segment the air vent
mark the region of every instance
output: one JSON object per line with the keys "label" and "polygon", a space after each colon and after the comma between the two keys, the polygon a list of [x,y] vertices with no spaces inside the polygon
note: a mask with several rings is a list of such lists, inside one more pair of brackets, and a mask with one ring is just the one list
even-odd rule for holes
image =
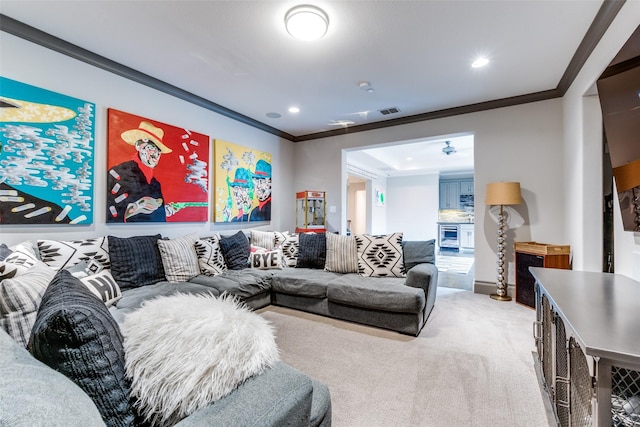
{"label": "air vent", "polygon": [[392,107],[390,108],[389,108],[378,110],[382,115],[386,115],[395,114],[400,112],[400,109],[396,107]]}

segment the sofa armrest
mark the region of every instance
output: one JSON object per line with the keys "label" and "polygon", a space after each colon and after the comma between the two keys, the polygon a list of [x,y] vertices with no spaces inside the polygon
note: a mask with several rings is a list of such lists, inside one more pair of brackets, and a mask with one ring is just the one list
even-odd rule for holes
{"label": "sofa armrest", "polygon": [[283,363],[279,362],[263,373],[248,379],[230,394],[219,400],[195,412],[177,423],[175,427],[224,426],[257,426],[310,425],[313,388],[312,380],[306,375]]}
{"label": "sofa armrest", "polygon": [[407,278],[405,284],[412,287],[424,289],[426,299],[425,310],[425,320],[431,311],[435,303],[437,289],[438,275],[438,269],[434,264],[428,263],[421,263],[416,265],[407,272]]}

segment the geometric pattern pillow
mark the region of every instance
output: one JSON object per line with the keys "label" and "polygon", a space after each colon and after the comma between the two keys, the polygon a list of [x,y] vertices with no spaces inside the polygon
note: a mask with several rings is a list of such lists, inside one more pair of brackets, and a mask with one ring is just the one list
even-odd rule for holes
{"label": "geometric pattern pillow", "polygon": [[220,236],[218,233],[213,236],[200,238],[193,244],[198,258],[198,262],[201,273],[208,276],[215,276],[224,273],[227,269],[223,255],[219,244]]}
{"label": "geometric pattern pillow", "polygon": [[283,242],[279,245],[283,252],[285,262],[288,267],[296,267],[299,248],[299,237],[298,233],[283,232],[284,239]]}
{"label": "geometric pattern pillow", "polygon": [[55,275],[56,271],[41,262],[37,264],[19,277],[8,278],[0,282],[0,327],[6,331],[12,338],[26,348],[42,297],[49,284]]}
{"label": "geometric pattern pillow", "polygon": [[402,242],[403,232],[386,235],[381,235],[375,236],[363,234],[354,236],[357,243],[358,259],[358,274],[362,276],[383,277],[405,277],[404,268]]}
{"label": "geometric pattern pillow", "polygon": [[82,261],[96,260],[106,268],[110,268],[110,261],[108,249],[108,238],[105,236],[96,238],[83,240],[64,241],[54,240],[37,240],[38,247],[42,261],[48,265],[57,269],[60,269],[72,266]]}
{"label": "geometric pattern pillow", "polygon": [[93,260],[88,263],[84,261],[66,269],[75,277],[79,279],[90,291],[104,302],[108,306],[114,305],[122,296],[121,291],[108,269],[103,269],[102,265]]}
{"label": "geometric pattern pillow", "polygon": [[107,426],[134,426],[134,411],[130,396],[130,384],[125,374],[125,357],[122,334],[117,323],[103,302],[97,298],[76,278],[68,271],[63,269],[58,271],[43,295],[28,345],[29,352],[37,359],[65,375],[80,387],[94,402]]}
{"label": "geometric pattern pillow", "polygon": [[326,233],[326,257],[325,270],[340,273],[358,273],[358,259],[357,244],[354,236],[339,235],[332,233]]}
{"label": "geometric pattern pillow", "polygon": [[194,244],[197,239],[196,235],[190,235],[168,240],[158,240],[157,244],[160,251],[162,261],[165,273],[166,280],[172,282],[185,282],[198,275],[199,273],[198,257],[194,248]]}
{"label": "geometric pattern pillow", "polygon": [[17,277],[27,272],[32,267],[41,262],[36,258],[32,251],[26,250],[22,250],[22,247],[15,247],[17,248],[2,261],[0,261],[0,281],[5,279]]}

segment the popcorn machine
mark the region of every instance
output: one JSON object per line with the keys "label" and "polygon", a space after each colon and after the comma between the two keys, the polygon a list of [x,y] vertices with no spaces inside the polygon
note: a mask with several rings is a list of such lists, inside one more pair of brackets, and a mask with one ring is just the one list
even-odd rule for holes
{"label": "popcorn machine", "polygon": [[303,191],[296,193],[296,232],[313,232],[322,233],[326,232],[326,215],[325,191]]}

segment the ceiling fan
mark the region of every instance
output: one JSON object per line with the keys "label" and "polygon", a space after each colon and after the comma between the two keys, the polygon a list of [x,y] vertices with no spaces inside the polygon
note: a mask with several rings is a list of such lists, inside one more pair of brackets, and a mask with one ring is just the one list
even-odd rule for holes
{"label": "ceiling fan", "polygon": [[445,143],[446,145],[442,150],[443,153],[448,156],[452,154],[456,153],[456,148],[450,145],[450,141],[446,141]]}

